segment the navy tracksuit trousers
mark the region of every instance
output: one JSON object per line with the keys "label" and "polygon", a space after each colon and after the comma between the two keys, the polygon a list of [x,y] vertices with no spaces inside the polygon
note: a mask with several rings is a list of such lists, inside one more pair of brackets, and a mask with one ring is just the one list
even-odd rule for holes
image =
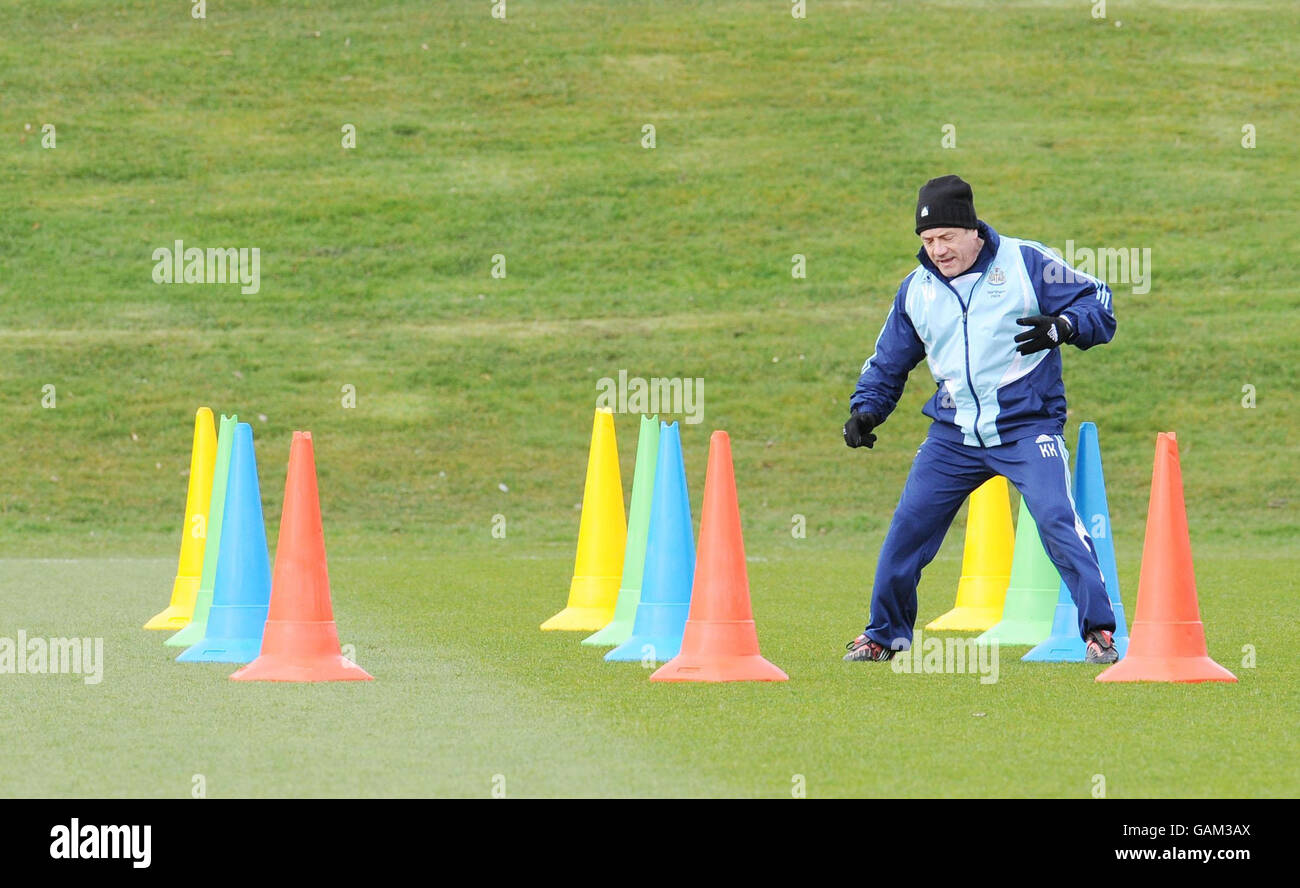
{"label": "navy tracksuit trousers", "polygon": [[977,487],[995,475],[1003,475],[1021,492],[1035,521],[1045,549],[1066,584],[1079,611],[1080,636],[1092,629],[1115,630],[1115,620],[1091,538],[1076,513],[1070,486],[1068,455],[1063,437],[1042,435],[984,449],[929,436],[918,450],[881,551],[876,571],[867,636],[888,648],[907,649],[911,644],[917,611],[917,586],[923,568],[934,558],[962,502]]}

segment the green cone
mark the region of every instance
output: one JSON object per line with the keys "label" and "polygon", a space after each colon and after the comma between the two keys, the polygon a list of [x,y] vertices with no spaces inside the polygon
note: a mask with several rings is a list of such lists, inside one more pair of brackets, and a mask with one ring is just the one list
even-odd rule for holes
{"label": "green cone", "polygon": [[994,641],[1006,645],[1035,645],[1050,636],[1061,577],[1045,550],[1033,518],[1022,496],[1016,530],[1013,563],[1001,621],[978,637],[975,643],[986,644]]}
{"label": "green cone", "polygon": [[212,601],[219,550],[233,437],[238,420],[236,416],[227,417],[223,414],[220,422],[212,491],[200,584],[191,621],[184,627],[164,641],[165,646],[188,647],[197,643],[205,637],[208,614]]}
{"label": "green cone", "polygon": [[660,425],[657,416],[642,415],[638,442],[621,583],[613,619],[608,625],[583,640],[581,644],[597,646],[619,646],[631,638],[640,596],[649,528],[649,521],[656,469]]}

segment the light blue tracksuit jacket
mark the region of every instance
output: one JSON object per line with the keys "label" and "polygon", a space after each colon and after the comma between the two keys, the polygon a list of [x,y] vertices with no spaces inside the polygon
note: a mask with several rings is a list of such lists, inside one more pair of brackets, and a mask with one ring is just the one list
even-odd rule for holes
{"label": "light blue tracksuit jacket", "polygon": [[903,280],[870,358],[865,363],[850,403],[852,411],[873,414],[881,423],[895,409],[909,373],[922,359],[927,360],[937,389],[922,411],[934,420],[929,435],[977,447],[992,447],[1028,436],[1062,435],[1067,409],[1058,348],[1023,356],[1017,352],[1014,337],[1030,328],[1016,325],[1017,318],[1041,314],[1066,316],[1076,333],[1068,342],[1082,349],[1110,341],[1116,329],[1111,292],[1102,280],[1074,271],[1040,243],[1002,236],[982,221],[977,224],[986,244],[970,270],[981,275],[965,302],[922,250],[918,253],[920,265]]}

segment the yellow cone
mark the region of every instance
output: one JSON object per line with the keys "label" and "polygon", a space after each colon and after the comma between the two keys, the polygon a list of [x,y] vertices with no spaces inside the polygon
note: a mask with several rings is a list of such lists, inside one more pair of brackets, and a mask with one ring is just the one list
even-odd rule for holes
{"label": "yellow cone", "polygon": [[144,629],[176,631],[185,627],[192,617],[201,577],[216,453],[216,435],[212,410],[202,406],[196,413],[183,533],[177,573],[169,606],[146,623]]}
{"label": "yellow cone", "polygon": [[970,495],[962,571],[954,608],[925,626],[926,630],[954,630],[983,631],[989,629],[1001,620],[1006,593],[1009,585],[1014,549],[1014,537],[1007,479],[996,475]]}
{"label": "yellow cone", "polygon": [[594,631],[605,627],[613,618],[621,581],[626,540],[626,523],[621,480],[612,412],[600,407],[595,413],[588,461],[575,567],[566,608],[543,623],[540,629]]}

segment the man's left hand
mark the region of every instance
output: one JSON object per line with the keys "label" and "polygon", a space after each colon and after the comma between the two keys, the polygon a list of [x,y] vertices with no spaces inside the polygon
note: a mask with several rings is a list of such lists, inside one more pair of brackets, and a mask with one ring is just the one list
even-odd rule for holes
{"label": "man's left hand", "polygon": [[876,440],[876,436],[871,432],[879,423],[874,415],[864,413],[854,412],[844,426],[843,437],[848,447],[855,448],[864,446],[871,450]]}
{"label": "man's left hand", "polygon": [[1019,343],[1018,350],[1020,354],[1027,355],[1041,351],[1056,348],[1070,339],[1075,334],[1068,319],[1062,316],[1037,315],[1018,319],[1017,324],[1032,328],[1021,333],[1015,337],[1014,342]]}

